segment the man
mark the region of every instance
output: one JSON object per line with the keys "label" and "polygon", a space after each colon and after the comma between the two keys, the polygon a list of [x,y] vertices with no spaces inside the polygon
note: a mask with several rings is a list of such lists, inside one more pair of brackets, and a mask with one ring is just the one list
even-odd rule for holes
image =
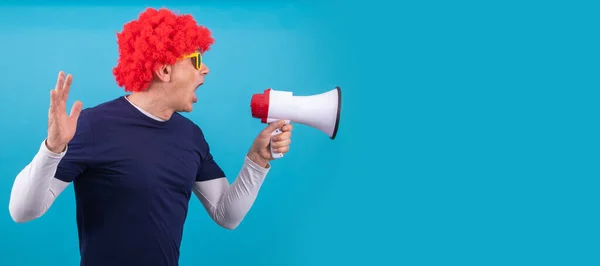
{"label": "man", "polygon": [[[237,179],[230,186],[223,171],[212,156],[209,147],[201,128],[178,113],[191,111],[196,98],[195,93],[210,70],[202,61],[202,53],[206,52],[213,41],[209,31],[195,22],[190,15],[177,15],[165,9],[147,9],[137,20],[126,24],[118,37],[120,59],[113,72],[119,85],[132,93],[82,111],[82,102],[76,101],[68,115],[66,111],[66,103],[73,77],[60,70],[55,88],[50,93],[48,134],[34,158],[17,176],[11,194],[9,208],[11,215],[16,222],[25,222],[42,216],[66,187],[73,181],[76,199],[81,265],[119,266],[124,265],[178,265],[180,243],[192,191],[215,222],[228,229],[235,229],[249,210],[270,167],[270,144],[275,152],[287,153],[289,149],[292,126],[282,121],[268,125],[256,138],[245,158]],[[280,127],[284,132],[271,139],[271,132]]]}

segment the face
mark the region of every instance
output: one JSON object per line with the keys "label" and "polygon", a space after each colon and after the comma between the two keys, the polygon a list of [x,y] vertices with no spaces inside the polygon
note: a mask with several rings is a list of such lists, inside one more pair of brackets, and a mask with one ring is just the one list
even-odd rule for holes
{"label": "face", "polygon": [[172,108],[177,112],[190,112],[193,108],[193,104],[197,102],[196,90],[204,83],[204,78],[209,73],[209,69],[203,62],[200,66],[200,70],[196,68],[197,59],[193,57],[191,58],[184,58],[173,65],[167,68],[168,76],[168,81],[169,85],[164,93],[164,97]]}

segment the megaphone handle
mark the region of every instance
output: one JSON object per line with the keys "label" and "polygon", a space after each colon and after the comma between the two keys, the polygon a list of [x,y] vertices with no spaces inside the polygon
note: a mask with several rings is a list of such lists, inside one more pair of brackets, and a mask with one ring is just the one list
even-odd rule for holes
{"label": "megaphone handle", "polygon": [[[270,144],[271,155],[273,159],[278,159],[284,156],[283,155],[282,153],[275,153],[273,150],[273,148]],[[279,128],[276,129],[276,130],[271,133],[271,144],[272,142],[272,138],[277,135],[282,133],[283,131]],[[288,124],[291,122],[288,120],[286,120],[286,124]]]}

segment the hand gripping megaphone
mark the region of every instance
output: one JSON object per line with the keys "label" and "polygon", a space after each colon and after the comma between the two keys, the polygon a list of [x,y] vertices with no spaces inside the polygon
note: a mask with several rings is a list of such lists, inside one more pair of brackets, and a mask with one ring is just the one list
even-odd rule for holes
{"label": "hand gripping megaphone", "polygon": [[[307,96],[295,96],[292,92],[267,89],[261,94],[253,94],[250,105],[251,109],[252,117],[261,119],[261,123],[271,123],[280,120],[286,120],[286,123],[294,122],[306,125],[317,129],[328,135],[332,140],[336,137],[340,118],[341,102],[341,90],[338,85],[335,89],[319,94]],[[274,159],[280,158],[284,155],[280,153],[274,153],[271,148],[271,154]],[[283,132],[279,128],[270,135],[272,137]]]}

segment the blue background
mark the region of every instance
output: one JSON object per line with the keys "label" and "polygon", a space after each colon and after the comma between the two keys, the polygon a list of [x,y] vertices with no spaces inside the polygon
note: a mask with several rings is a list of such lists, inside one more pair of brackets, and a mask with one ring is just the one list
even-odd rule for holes
{"label": "blue background", "polygon": [[274,165],[253,208],[239,228],[229,232],[212,222],[197,200],[193,198],[182,245],[181,265],[599,265],[599,142],[599,6],[590,1],[405,1],[394,4],[374,1],[349,2],[235,1],[191,1],[168,5],[157,1],[88,2],[79,6],[70,1],[28,2],[4,1],[0,6],[0,70],[2,74],[0,112],[3,116],[0,161],[0,227],[0,265],[77,265],[79,257],[72,186],[63,193],[43,218],[24,224],[13,223],[7,210],[13,177],[30,161],[46,134],[49,93],[60,69],[75,76],[69,105],[78,98],[86,108],[122,95],[111,73],[117,57],[115,33],[147,6],[168,8],[192,15],[212,30],[217,42],[204,60],[212,68],[193,113],[186,114],[203,128],[218,160],[232,182],[254,137],[265,126],[250,116],[250,96],[270,87],[304,96],[327,91],[340,84],[344,94],[339,136],[332,142],[325,134],[300,124],[295,127],[291,153]]}

